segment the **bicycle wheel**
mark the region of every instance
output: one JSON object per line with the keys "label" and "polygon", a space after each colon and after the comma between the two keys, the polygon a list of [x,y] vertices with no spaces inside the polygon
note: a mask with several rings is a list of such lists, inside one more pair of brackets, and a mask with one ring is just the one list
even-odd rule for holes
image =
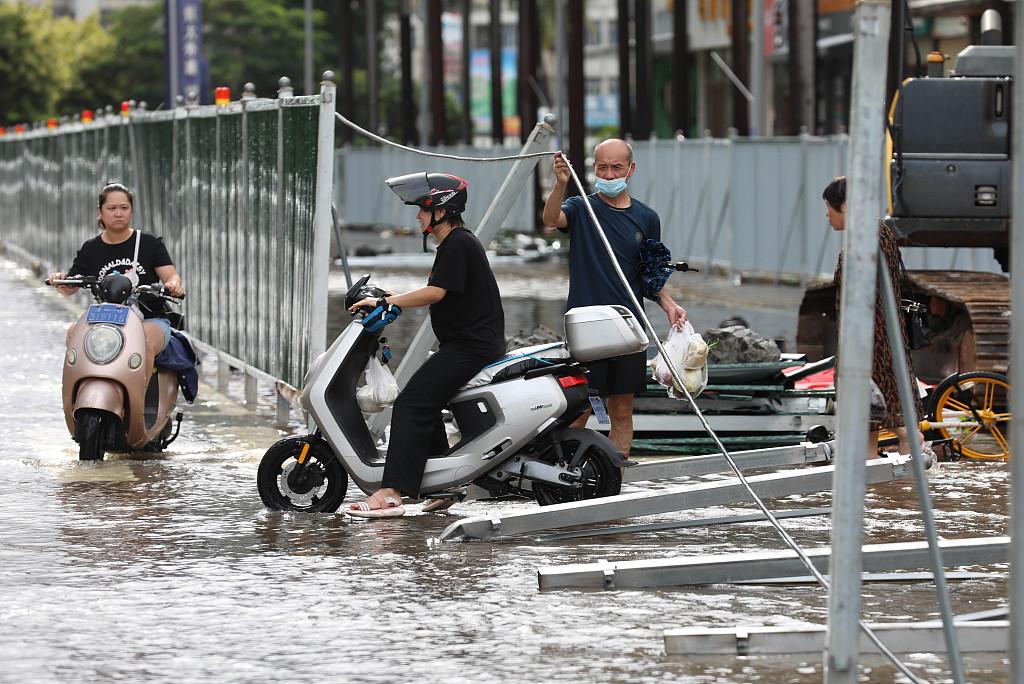
{"label": "bicycle wheel", "polygon": [[984,460],[1007,460],[1011,453],[1009,440],[1010,408],[1010,386],[1006,376],[996,373],[980,371],[974,371],[950,375],[933,391],[931,417],[939,425],[938,429],[943,439],[950,439],[955,449],[966,458]]}

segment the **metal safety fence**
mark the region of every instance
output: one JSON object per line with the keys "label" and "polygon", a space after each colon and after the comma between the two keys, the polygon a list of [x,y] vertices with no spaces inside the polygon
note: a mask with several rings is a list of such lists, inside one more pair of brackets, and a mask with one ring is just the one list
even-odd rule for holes
{"label": "metal safety fence", "polygon": [[[222,357],[219,366],[244,368],[248,375],[299,386],[312,358],[326,347],[326,290],[331,225],[330,194],[333,183],[334,85],[325,80],[318,96],[242,100],[222,106],[185,107],[163,112],[136,112],[0,138],[0,238],[7,247],[56,270],[67,270],[82,242],[96,234],[96,198],[99,189],[108,182],[121,182],[135,191],[134,227],[162,237],[187,287],[186,316],[188,333]],[[247,398],[255,399],[255,382],[246,385]]]}
{"label": "metal safety fence", "polygon": [[[676,258],[718,266],[738,276],[751,273],[805,280],[832,273],[841,244],[841,235],[828,228],[821,191],[835,176],[847,174],[849,137],[845,135],[821,137],[806,135],[798,137],[654,140],[632,142],[638,170],[630,188],[632,196],[651,206],[661,216],[663,240]],[[493,198],[507,171],[507,164],[475,164],[470,162],[425,160],[401,148],[344,148],[337,152],[335,199],[343,220],[348,223],[397,226],[409,223],[408,211],[392,197],[381,179],[421,169],[446,171],[470,178],[473,197]],[[902,252],[908,268],[983,270],[998,272],[1000,268],[989,249],[905,247]],[[533,183],[527,183],[501,227],[527,232],[532,231],[536,195]],[[514,152],[513,148],[477,148],[462,146],[423,148],[451,155],[488,157]],[[550,162],[540,161],[542,197],[551,187]],[[470,225],[474,225],[486,202],[471,202],[466,214]]]}

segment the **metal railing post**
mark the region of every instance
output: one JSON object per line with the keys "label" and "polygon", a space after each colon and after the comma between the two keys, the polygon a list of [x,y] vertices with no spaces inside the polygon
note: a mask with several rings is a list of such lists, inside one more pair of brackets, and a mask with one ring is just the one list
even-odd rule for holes
{"label": "metal railing post", "polygon": [[858,679],[863,522],[865,483],[865,459],[868,450],[871,356],[858,351],[873,348],[874,316],[877,272],[876,261],[878,248],[877,227],[883,159],[883,93],[889,26],[889,5],[883,0],[861,0],[856,7],[853,26],[855,38],[851,114],[851,160],[844,251],[844,271],[840,305],[838,423],[839,458],[835,475],[832,523],[828,631],[826,643],[825,680],[828,684],[854,684]]}
{"label": "metal railing post", "polygon": [[336,87],[333,72],[326,71],[320,85],[320,99],[317,150],[317,169],[315,193],[313,257],[311,281],[313,285],[310,306],[310,341],[309,348],[310,360],[314,359],[326,350],[328,285],[331,236],[334,223],[332,213],[334,157],[335,102]]}
{"label": "metal railing post", "polygon": [[230,365],[228,360],[223,353],[217,353],[217,390],[222,394],[226,394],[230,380]]}

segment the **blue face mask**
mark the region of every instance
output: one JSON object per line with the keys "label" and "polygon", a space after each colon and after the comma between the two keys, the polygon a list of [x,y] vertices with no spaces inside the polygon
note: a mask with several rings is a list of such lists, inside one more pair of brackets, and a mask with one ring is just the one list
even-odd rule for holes
{"label": "blue face mask", "polygon": [[626,190],[627,186],[627,179],[623,177],[609,180],[601,178],[597,178],[595,182],[595,187],[598,192],[612,198],[616,197]]}

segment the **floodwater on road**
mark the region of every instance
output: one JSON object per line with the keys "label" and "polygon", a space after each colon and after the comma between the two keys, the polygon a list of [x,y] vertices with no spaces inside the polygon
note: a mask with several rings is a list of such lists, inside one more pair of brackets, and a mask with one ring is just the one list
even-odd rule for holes
{"label": "floodwater on road", "polygon": [[[686,626],[731,627],[741,624],[822,625],[827,619],[826,595],[815,586],[710,586],[666,590],[538,591],[537,568],[568,563],[687,556],[785,548],[764,522],[545,542],[541,535],[473,543],[432,543],[444,528],[460,516],[534,507],[528,502],[459,503],[446,515],[414,513],[399,520],[355,522],[340,514],[297,515],[267,512],[255,489],[258,460],[272,441],[286,434],[270,427],[269,415],[237,408],[204,386],[198,404],[187,408],[181,438],[162,456],[115,455],[98,464],[79,463],[60,410],[60,372],[65,330],[72,317],[56,298],[9,262],[0,262],[0,280],[7,295],[0,304],[0,369],[5,410],[0,415],[0,579],[0,681],[103,682],[453,682],[821,682],[823,673],[818,659],[712,658],[686,659],[664,655],[663,630]],[[947,463],[931,481],[940,533],[950,539],[1007,534],[1008,470],[1004,464]],[[920,540],[922,532],[913,485],[910,481],[870,486],[866,500],[865,543]],[[937,611],[931,584],[902,582],[865,585],[862,608],[866,620],[894,622],[935,618]],[[1005,579],[951,581],[953,612],[967,613],[1006,605]],[[1003,682],[1009,674],[1005,656],[965,657],[968,682]],[[783,521],[804,547],[826,546],[831,529],[827,516]],[[951,681],[943,656],[917,653],[906,660],[925,681]],[[734,506],[654,516],[643,521],[683,519],[752,511],[746,502]],[[900,681],[891,664],[864,658],[861,681]],[[776,510],[829,505],[828,492],[769,501]],[[628,485],[627,492],[666,486],[664,482]],[[1005,572],[1000,566],[968,569]]]}

